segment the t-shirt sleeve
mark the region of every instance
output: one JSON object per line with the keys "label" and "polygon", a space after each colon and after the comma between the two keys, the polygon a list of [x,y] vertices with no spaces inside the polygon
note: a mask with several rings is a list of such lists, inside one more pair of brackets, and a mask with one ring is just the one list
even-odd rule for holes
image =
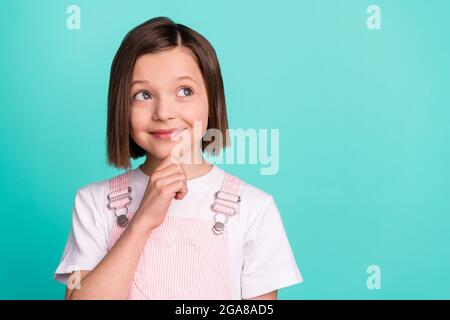
{"label": "t-shirt sleeve", "polygon": [[262,209],[249,221],[250,225],[244,236],[243,266],[241,282],[242,292],[242,298],[245,299],[251,298],[302,282],[303,280],[294,258],[277,206],[271,194]]}
{"label": "t-shirt sleeve", "polygon": [[100,195],[98,191],[93,189],[100,188],[97,186],[88,186],[78,190],[76,194],[72,212],[72,225],[68,239],[64,248],[63,255],[61,260],[54,275],[54,279],[65,284],[68,276],[73,270],[92,270],[103,258],[106,254],[108,249],[107,236],[105,230],[105,220],[101,208],[96,204],[103,199],[97,199]]}

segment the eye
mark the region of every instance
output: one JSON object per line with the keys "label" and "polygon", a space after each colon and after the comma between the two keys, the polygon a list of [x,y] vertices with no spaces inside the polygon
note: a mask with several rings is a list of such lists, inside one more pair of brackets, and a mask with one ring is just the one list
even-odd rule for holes
{"label": "eye", "polygon": [[150,94],[149,93],[145,91],[142,91],[137,93],[132,97],[136,100],[140,101],[144,101],[151,98]]}
{"label": "eye", "polygon": [[190,96],[194,93],[193,92],[189,87],[185,87],[181,88],[178,92],[177,96]]}

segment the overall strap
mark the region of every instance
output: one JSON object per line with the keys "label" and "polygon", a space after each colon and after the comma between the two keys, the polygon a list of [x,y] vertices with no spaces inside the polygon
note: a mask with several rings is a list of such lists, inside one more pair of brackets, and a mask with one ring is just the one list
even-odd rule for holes
{"label": "overall strap", "polygon": [[[117,222],[120,227],[125,228],[128,224],[129,220],[127,216],[128,211],[128,207],[132,200],[131,193],[132,190],[131,185],[131,170],[129,170],[124,173],[117,176],[109,180],[109,192],[107,196],[108,206],[107,204],[108,209],[112,210],[117,219]],[[117,211],[120,211],[122,209],[122,214],[118,214]]]}
{"label": "overall strap", "polygon": [[217,235],[222,234],[224,230],[229,217],[235,215],[239,212],[239,208],[241,201],[241,196],[240,196],[242,189],[243,181],[235,176],[226,173],[222,183],[221,189],[216,192],[213,204],[211,205],[211,209],[216,212],[214,219],[214,224],[212,230]]}

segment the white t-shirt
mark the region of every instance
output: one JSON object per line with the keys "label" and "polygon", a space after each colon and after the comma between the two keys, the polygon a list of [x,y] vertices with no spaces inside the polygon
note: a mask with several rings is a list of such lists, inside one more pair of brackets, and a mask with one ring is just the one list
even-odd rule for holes
{"label": "white t-shirt", "polygon": [[[241,202],[238,213],[227,221],[229,248],[232,299],[247,299],[304,281],[296,264],[276,203],[271,195],[243,181],[241,192]],[[67,274],[75,270],[93,270],[108,252],[108,243],[112,226],[116,221],[114,214],[106,206],[106,196],[109,191],[109,180],[103,180],[83,187],[78,190],[75,199],[73,210],[72,228],[64,250],[63,256],[54,276],[55,280],[66,283]],[[188,192],[184,199],[172,201],[167,213],[168,216],[193,217],[197,218],[204,217],[210,219],[213,214],[210,200],[215,192],[221,188],[225,171],[214,164],[212,168],[207,174],[187,181]],[[131,171],[132,201],[129,212],[134,212],[138,209],[148,182],[149,177],[139,167]]]}

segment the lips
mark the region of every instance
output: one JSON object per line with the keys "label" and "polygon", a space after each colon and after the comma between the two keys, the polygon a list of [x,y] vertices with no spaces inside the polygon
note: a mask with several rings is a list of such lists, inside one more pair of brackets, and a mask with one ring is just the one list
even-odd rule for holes
{"label": "lips", "polygon": [[176,131],[180,131],[184,129],[182,128],[173,128],[169,129],[162,129],[149,132],[152,134],[160,134],[171,133]]}
{"label": "lips", "polygon": [[149,133],[153,135],[152,136],[159,138],[167,139],[179,134],[181,132],[186,129],[184,128],[171,128],[169,129],[161,129],[152,131]]}

